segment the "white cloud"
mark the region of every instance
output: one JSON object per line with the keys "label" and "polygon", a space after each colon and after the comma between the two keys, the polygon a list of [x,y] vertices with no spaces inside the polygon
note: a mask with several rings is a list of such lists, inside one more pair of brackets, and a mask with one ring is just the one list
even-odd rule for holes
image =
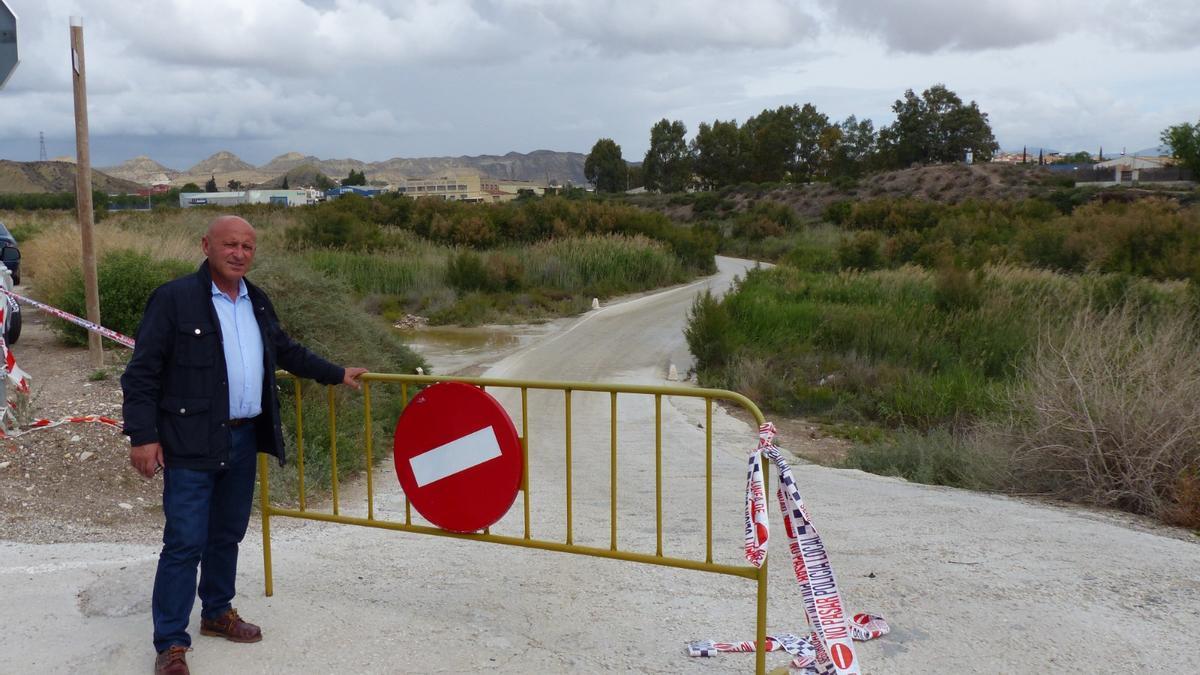
{"label": "white cloud", "polygon": [[611,137],[635,160],[646,150],[650,126],[660,118],[682,119],[693,133],[700,121],[749,117],[768,107],[809,101],[836,120],[850,114],[887,124],[890,104],[908,88],[919,91],[939,81],[988,112],[1002,144],[1086,147],[1096,144],[1151,144],[1165,125],[1200,118],[1200,93],[1183,84],[1200,80],[1200,7],[1192,0],[953,1],[949,0],[776,0],[661,2],[616,0],[74,0],[8,0],[20,15],[23,63],[0,97],[0,157],[35,159],[39,130],[52,147],[73,142],[67,16],[83,13],[87,46],[91,127],[96,164],[116,163],[138,154],[173,153],[175,166],[187,166],[218,149],[230,149],[255,164],[286,151],[375,160],[396,156],[480,154],[541,149],[587,151],[598,137]]}
{"label": "white cloud", "polygon": [[582,40],[599,49],[618,53],[630,51],[655,54],[668,52],[687,53],[708,49],[774,49],[790,47],[816,34],[817,26],[815,19],[800,2],[793,0],[744,0],[734,3],[723,0],[694,0],[690,2],[637,2],[626,0],[529,0],[522,4],[559,29],[565,37]]}
{"label": "white cloud", "polygon": [[877,35],[891,48],[899,51],[927,53],[944,49],[968,51],[1025,45],[1044,42],[1072,29],[1072,17],[1084,3],[1074,0],[1047,2],[1040,0],[907,0],[903,2],[888,0],[824,0],[835,22],[850,29]]}
{"label": "white cloud", "polygon": [[1192,0],[922,0],[816,0],[828,13],[831,27],[875,35],[893,51],[931,53],[942,50],[974,51],[1046,44],[1073,33],[1087,34],[1098,49],[1108,45],[1132,45],[1140,49],[1158,51],[1192,47],[1200,27],[1200,6]]}

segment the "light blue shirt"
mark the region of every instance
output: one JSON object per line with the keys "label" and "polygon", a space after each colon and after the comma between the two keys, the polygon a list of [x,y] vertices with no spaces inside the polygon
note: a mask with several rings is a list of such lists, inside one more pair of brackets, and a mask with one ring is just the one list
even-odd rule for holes
{"label": "light blue shirt", "polygon": [[255,417],[261,413],[262,391],[264,375],[262,338],[244,280],[240,280],[238,297],[234,302],[213,283],[212,288],[212,302],[219,320],[227,371],[230,419]]}

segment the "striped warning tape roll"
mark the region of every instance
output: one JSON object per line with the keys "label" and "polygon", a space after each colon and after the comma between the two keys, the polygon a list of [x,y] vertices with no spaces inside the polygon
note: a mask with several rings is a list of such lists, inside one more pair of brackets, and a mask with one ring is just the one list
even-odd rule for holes
{"label": "striped warning tape roll", "polygon": [[[789,465],[774,442],[776,430],[773,424],[765,423],[759,428],[759,443],[749,456],[745,521],[745,557],[754,567],[761,567],[766,558],[769,532],[763,474],[763,456],[775,464],[779,475],[778,499],[788,538],[794,573],[800,587],[806,619],[814,631],[806,638],[784,633],[767,639],[766,651],[781,649],[795,655],[792,666],[817,675],[858,675],[861,671],[853,644],[854,640],[868,640],[886,634],[891,629],[881,617],[868,614],[847,615],[826,550],[800,494]],[[687,644],[690,656],[708,656],[716,653],[754,651],[754,642],[726,643],[704,641]]]}

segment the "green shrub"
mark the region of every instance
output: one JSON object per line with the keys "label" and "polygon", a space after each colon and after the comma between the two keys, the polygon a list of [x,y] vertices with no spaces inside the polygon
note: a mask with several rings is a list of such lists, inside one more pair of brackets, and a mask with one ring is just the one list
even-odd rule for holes
{"label": "green shrub", "polygon": [[854,202],[847,200],[842,200],[832,203],[823,210],[822,217],[826,222],[837,225],[842,225],[848,222],[853,212],[854,206]]}
{"label": "green shrub", "polygon": [[845,239],[838,248],[837,257],[839,265],[843,268],[866,270],[878,269],[881,261],[880,250],[880,236],[874,232],[857,232],[854,237]]}
{"label": "green shrub", "polygon": [[982,302],[982,291],[980,287],[982,280],[982,274],[973,274],[966,270],[957,266],[949,265],[939,269],[935,278],[935,290],[934,297],[938,308],[944,312],[967,311],[977,309]]}
{"label": "green shrub", "polygon": [[460,292],[488,290],[493,287],[492,280],[481,256],[471,250],[461,250],[449,258],[446,268],[446,283]]}
{"label": "green shrub", "polygon": [[1002,464],[975,445],[964,441],[946,429],[937,429],[926,433],[899,431],[881,443],[859,444],[850,449],[846,462],[846,466],[882,475],[898,476],[920,483],[979,489],[991,489],[999,486],[1003,473]]}
{"label": "green shrub", "polygon": [[734,334],[732,328],[732,320],[723,306],[710,292],[706,291],[703,295],[697,297],[691,308],[685,334],[690,351],[696,359],[698,368],[718,368],[728,364],[734,349]]}
{"label": "green shrub", "polygon": [[[101,321],[104,326],[131,337],[135,335],[150,295],[159,285],[193,271],[192,263],[172,260],[158,261],[145,254],[127,250],[114,250],[103,256],[97,266]],[[48,298],[50,304],[81,317],[86,317],[86,305],[82,273],[74,268],[66,287],[59,296]],[[68,344],[85,345],[88,341],[86,329],[64,321],[57,321],[52,324]]]}
{"label": "green shrub", "polygon": [[859,187],[859,182],[856,177],[845,175],[840,175],[833,178],[830,182],[831,186],[840,192],[846,193],[851,192]]}
{"label": "green shrub", "polygon": [[361,215],[348,211],[346,205],[338,203],[348,199],[350,205],[364,200],[356,200],[347,195],[335,201],[311,207],[305,212],[301,226],[290,229],[287,234],[288,243],[294,248],[309,246],[334,247],[355,250],[362,250],[378,246],[382,237],[382,233],[378,224],[364,219]]}
{"label": "green shrub", "polygon": [[698,216],[715,212],[723,203],[723,198],[718,192],[702,192],[696,194],[692,206],[694,216]]}

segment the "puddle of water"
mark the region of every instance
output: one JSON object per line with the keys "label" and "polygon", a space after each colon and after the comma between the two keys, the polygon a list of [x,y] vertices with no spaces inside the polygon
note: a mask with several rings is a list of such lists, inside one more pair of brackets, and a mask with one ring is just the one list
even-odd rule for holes
{"label": "puddle of water", "polygon": [[400,331],[401,338],[408,346],[425,358],[435,374],[456,374],[476,366],[488,366],[536,338],[557,330],[553,321],[545,324],[530,325],[462,327],[429,327]]}
{"label": "puddle of water", "polygon": [[418,351],[425,349],[432,350],[469,349],[474,350],[513,347],[519,345],[519,339],[511,327],[484,326],[471,328],[455,327],[435,327],[400,331],[402,337],[409,346]]}

